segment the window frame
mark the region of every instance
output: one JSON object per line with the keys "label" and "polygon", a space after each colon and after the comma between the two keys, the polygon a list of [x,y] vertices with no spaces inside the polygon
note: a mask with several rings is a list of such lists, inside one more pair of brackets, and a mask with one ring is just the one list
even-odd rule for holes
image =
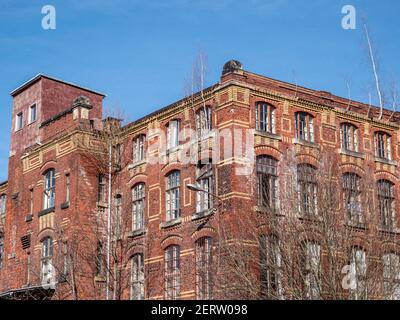
{"label": "window frame", "polygon": [[22,111],[18,113],[17,112],[16,118],[15,131],[19,131],[19,130],[23,129],[24,125],[23,121],[24,119],[23,120],[24,116],[23,118],[23,113]]}
{"label": "window frame", "polygon": [[280,242],[278,237],[274,234],[265,234],[260,236],[260,274],[261,294],[268,299],[280,299],[283,297],[282,276],[282,255],[280,247]]}
{"label": "window frame", "polygon": [[172,221],[180,218],[181,214],[181,201],[180,197],[181,191],[180,192],[181,186],[181,176],[180,178],[181,172],[178,170],[174,170],[169,173],[166,177],[166,221]]}
{"label": "window frame", "polygon": [[178,299],[180,297],[181,285],[180,246],[176,245],[170,245],[165,249],[164,256],[164,283],[165,299],[174,300]]}
{"label": "window frame", "polygon": [[314,121],[315,117],[311,114],[303,111],[299,111],[295,113],[295,122],[296,138],[300,141],[308,142],[309,143],[315,143],[315,134]]}
{"label": "window frame", "polygon": [[384,229],[389,231],[393,229],[396,225],[396,207],[395,188],[395,184],[389,180],[383,179],[379,179],[376,183],[377,193],[378,197],[378,201],[381,224]]}
{"label": "window frame", "polygon": [[6,208],[7,202],[7,195],[4,193],[0,195],[0,217],[4,217],[6,214],[7,206]]}
{"label": "window frame", "polygon": [[144,254],[142,253],[135,253],[131,258],[131,263],[130,268],[131,266],[130,279],[130,300],[145,300],[145,287]]}
{"label": "window frame", "polygon": [[[267,211],[271,210],[275,213],[279,208],[279,186],[278,169],[279,161],[273,157],[268,155],[260,155],[256,157],[257,192],[257,202],[258,208],[263,211]],[[262,188],[262,185],[266,185],[268,190],[265,190],[266,188]]]}
{"label": "window frame", "polygon": [[212,130],[212,110],[211,106],[207,105],[201,107],[196,111],[195,116],[196,129],[198,136],[199,137],[200,137],[208,133]]}
{"label": "window frame", "polygon": [[49,236],[44,238],[41,242],[42,242],[41,261],[41,283],[44,284],[51,284],[54,280],[54,276],[55,276],[52,262],[54,254],[54,243],[53,238]]}
{"label": "window frame", "polygon": [[213,239],[208,236],[198,238],[195,243],[196,279],[196,296],[197,300],[211,300],[213,296],[213,276],[212,272],[213,254]]}
{"label": "window frame", "polygon": [[362,178],[357,174],[353,172],[346,172],[342,174],[342,177],[343,203],[346,215],[347,221],[351,223],[360,224],[364,223],[364,219],[362,211],[362,207],[361,196],[362,196],[361,185]]}
{"label": "window frame", "polygon": [[357,154],[359,151],[359,131],[358,127],[351,123],[346,122],[342,122],[340,126],[340,139],[341,149],[344,151],[356,152]]}
{"label": "window frame", "polygon": [[145,183],[140,182],[142,183],[138,183],[132,187],[131,191],[132,199],[132,230],[135,231],[142,230],[144,227],[145,208],[146,200],[145,202],[146,196],[146,188]]}
{"label": "window frame", "polygon": [[374,134],[375,154],[376,157],[380,159],[391,160],[392,155],[391,144],[391,136],[389,133],[382,131],[376,131]]}
{"label": "window frame", "polygon": [[181,121],[178,119],[173,119],[168,122],[167,131],[167,146],[168,150],[169,150],[177,148],[180,144],[180,132]]}
{"label": "window frame", "polygon": [[276,134],[276,109],[272,104],[265,102],[261,101],[257,101],[256,104],[255,109],[256,131],[273,134]]}
{"label": "window frame", "polygon": [[44,188],[43,195],[44,193],[43,203],[43,208],[44,210],[53,208],[55,207],[56,187],[56,174],[55,169],[48,169],[44,175]]}
{"label": "window frame", "polygon": [[140,134],[134,138],[133,141],[133,163],[137,163],[140,162],[145,161],[146,157],[146,146],[145,148],[146,140],[146,135],[144,134]]}
{"label": "window frame", "polygon": [[[31,124],[37,121],[37,104],[36,103],[32,104],[29,108],[29,124]],[[34,118],[33,116],[34,114]]]}
{"label": "window frame", "polygon": [[[297,165],[297,186],[299,198],[299,211],[302,217],[310,218],[318,216],[318,196],[317,198],[318,190],[318,185],[316,180],[317,168],[310,164],[306,163],[302,163]],[[304,175],[307,174],[307,176]]]}

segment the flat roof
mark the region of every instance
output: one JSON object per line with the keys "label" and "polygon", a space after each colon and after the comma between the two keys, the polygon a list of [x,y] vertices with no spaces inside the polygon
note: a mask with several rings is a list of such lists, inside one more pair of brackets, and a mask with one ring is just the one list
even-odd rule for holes
{"label": "flat roof", "polygon": [[72,86],[101,96],[106,97],[106,94],[101,93],[90,89],[70,82],[64,81],[63,80],[39,73],[35,76],[34,77],[27,81],[17,88],[10,92],[10,95],[14,97],[16,95],[31,85],[43,78],[44,78]]}

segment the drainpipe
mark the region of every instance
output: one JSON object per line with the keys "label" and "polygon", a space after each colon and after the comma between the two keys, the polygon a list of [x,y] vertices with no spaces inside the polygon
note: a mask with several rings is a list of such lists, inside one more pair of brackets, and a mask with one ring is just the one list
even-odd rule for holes
{"label": "drainpipe", "polygon": [[107,221],[107,238],[106,269],[106,300],[109,300],[109,287],[110,277],[109,273],[110,267],[110,255],[111,233],[111,199],[112,189],[111,191],[112,185],[111,181],[112,177],[112,145],[110,141],[109,144],[109,153],[108,178],[109,182],[108,195],[108,200]]}

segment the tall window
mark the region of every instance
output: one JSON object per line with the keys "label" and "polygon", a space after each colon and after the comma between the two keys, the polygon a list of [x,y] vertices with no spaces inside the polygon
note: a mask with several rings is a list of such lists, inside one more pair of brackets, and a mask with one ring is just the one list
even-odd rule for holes
{"label": "tall window", "polygon": [[138,184],[132,188],[132,227],[133,231],[143,229],[144,225],[144,218],[145,196],[145,184],[143,183],[139,183],[141,184]]}
{"label": "tall window", "polygon": [[278,299],[282,298],[282,269],[281,253],[279,245],[279,239],[274,235],[263,235],[260,239],[260,265],[261,287],[261,291],[262,295],[269,299]]}
{"label": "tall window", "polygon": [[212,299],[212,238],[208,237],[203,237],[196,241],[196,292],[198,300],[207,300]]}
{"label": "tall window", "polygon": [[180,297],[180,293],[180,247],[176,245],[170,245],[165,251],[165,298],[174,300]]}
{"label": "tall window", "polygon": [[213,192],[213,171],[212,162],[207,164],[200,164],[197,168],[197,183],[205,192],[200,191],[196,192],[196,212],[201,213],[209,210],[213,207],[212,195],[209,194]]}
{"label": "tall window", "polygon": [[314,127],[313,118],[310,114],[303,112],[298,112],[295,114],[296,134],[297,139],[302,140],[308,142],[314,142]]}
{"label": "tall window", "polygon": [[21,112],[17,114],[16,119],[16,131],[22,129],[23,127],[23,113]]}
{"label": "tall window", "polygon": [[342,150],[349,151],[357,152],[359,151],[358,144],[359,146],[358,139],[358,131],[357,127],[351,124],[347,123],[342,123],[340,127],[340,138],[341,146]]}
{"label": "tall window", "polygon": [[359,224],[363,222],[362,216],[361,203],[361,178],[357,174],[351,173],[344,173],[343,176],[344,205],[348,220],[351,223]]}
{"label": "tall window", "polygon": [[258,206],[262,209],[275,211],[278,207],[278,184],[277,171],[278,161],[271,157],[263,155],[264,156],[258,156],[256,160],[257,180],[257,192]]}
{"label": "tall window", "polygon": [[384,289],[384,295],[386,299],[395,300],[400,300],[400,256],[395,253],[387,253],[383,255],[383,267]]}
{"label": "tall window", "polygon": [[66,192],[66,203],[69,203],[70,201],[70,174],[66,174],[65,176]]}
{"label": "tall window", "polygon": [[3,265],[4,253],[4,237],[2,233],[0,233],[0,269],[1,269]]}
{"label": "tall window", "polygon": [[376,157],[384,159],[391,160],[391,138],[387,133],[383,132],[376,132],[375,135],[375,147]]}
{"label": "tall window", "polygon": [[53,169],[49,169],[45,175],[44,199],[44,209],[54,208],[55,204],[55,170]]}
{"label": "tall window", "polygon": [[168,149],[171,149],[178,146],[179,144],[179,134],[180,124],[179,120],[173,120],[169,122],[168,127]]}
{"label": "tall window", "polygon": [[95,261],[96,272],[96,276],[104,276],[105,272],[105,263],[104,250],[102,241],[98,241],[97,244],[96,248]]}
{"label": "tall window", "polygon": [[1,196],[0,194],[0,217],[5,215],[6,213],[6,201],[7,197],[6,194],[2,194]]}
{"label": "tall window", "polygon": [[121,236],[121,230],[122,224],[121,226],[122,220],[122,196],[119,194],[117,194],[114,200],[115,206],[114,224],[115,236],[118,240]]}
{"label": "tall window", "polygon": [[29,212],[32,216],[33,212],[34,206],[34,189],[32,189],[34,188],[30,189],[30,197],[29,208]]}
{"label": "tall window", "polygon": [[142,253],[139,253],[132,256],[131,261],[131,292],[130,297],[131,295],[131,300],[144,300],[144,257]]}
{"label": "tall window", "polygon": [[104,174],[100,174],[98,177],[98,202],[103,203],[107,202],[106,201],[106,179]]}
{"label": "tall window", "polygon": [[305,216],[312,216],[317,214],[317,193],[316,172],[316,168],[308,164],[300,164],[297,168],[297,178],[299,198],[299,212]]}
{"label": "tall window", "polygon": [[114,148],[114,162],[116,170],[120,170],[121,169],[122,161],[122,145],[120,144],[116,144]]}
{"label": "tall window", "polygon": [[264,132],[273,133],[277,132],[276,131],[275,126],[275,108],[269,104],[268,104],[264,102],[258,102],[256,105],[256,130]]}
{"label": "tall window", "polygon": [[36,104],[33,104],[29,109],[29,123],[32,123],[36,121],[37,117],[37,108]]}
{"label": "tall window", "polygon": [[321,250],[320,245],[314,242],[310,241],[306,241],[304,244],[304,271],[305,291],[305,295],[307,299],[315,300],[321,298]]}
{"label": "tall window", "polygon": [[207,133],[211,130],[212,126],[212,120],[211,109],[208,105],[199,109],[196,114],[196,125],[198,136],[201,136]]}
{"label": "tall window", "polygon": [[385,229],[391,230],[394,226],[395,210],[394,184],[387,180],[379,180],[377,183],[377,188],[379,207],[381,217],[382,225]]}
{"label": "tall window", "polygon": [[140,135],[136,137],[133,142],[133,161],[135,162],[139,162],[144,160],[145,158],[145,144],[146,136],[144,135]]}
{"label": "tall window", "polygon": [[351,290],[351,297],[357,300],[366,298],[367,289],[365,281],[366,277],[367,268],[366,259],[366,251],[358,247],[353,247],[351,251],[350,270],[352,275],[354,275],[355,284],[355,288]]}
{"label": "tall window", "polygon": [[53,241],[51,237],[46,237],[42,242],[42,251],[41,266],[42,264],[41,270],[41,274],[42,284],[51,284],[53,281],[54,276],[53,271],[52,259],[53,255]]}
{"label": "tall window", "polygon": [[166,181],[166,217],[167,221],[176,219],[180,217],[180,171],[173,171],[167,176]]}

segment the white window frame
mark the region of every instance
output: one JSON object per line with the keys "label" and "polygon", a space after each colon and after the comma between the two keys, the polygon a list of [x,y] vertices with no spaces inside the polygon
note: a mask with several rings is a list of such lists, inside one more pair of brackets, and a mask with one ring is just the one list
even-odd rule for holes
{"label": "white window frame", "polygon": [[42,285],[49,285],[53,283],[54,281],[54,273],[52,261],[54,248],[53,245],[53,239],[50,237],[46,237],[42,242],[42,248],[41,269],[41,275]]}
{"label": "white window frame", "polygon": [[133,144],[133,161],[134,163],[144,161],[145,159],[145,150],[146,136],[143,134],[141,134],[134,139]]}
{"label": "white window frame", "polygon": [[166,221],[172,221],[179,218],[181,209],[180,206],[180,171],[172,171],[167,175],[166,180]]}
{"label": "white window frame", "polygon": [[15,131],[18,131],[22,129],[24,125],[23,122],[23,112],[19,112],[16,116]]}
{"label": "white window frame", "polygon": [[131,273],[130,300],[144,300],[145,296],[144,277],[144,257],[143,253],[137,253],[132,256],[131,261]]}
{"label": "white window frame", "polygon": [[180,121],[176,119],[175,120],[171,120],[168,125],[168,139],[167,143],[168,149],[173,149],[179,146],[180,142],[179,139]]}
{"label": "white window frame", "polygon": [[37,119],[37,104],[35,103],[33,104],[29,107],[29,124],[30,124],[36,121]]}
{"label": "white window frame", "polygon": [[43,209],[49,209],[55,207],[55,188],[56,184],[55,171],[54,169],[49,169],[46,173],[44,177],[44,198]]}
{"label": "white window frame", "polygon": [[144,222],[145,200],[145,184],[143,183],[139,183],[132,188],[132,231],[136,231],[140,230],[144,228]]}

